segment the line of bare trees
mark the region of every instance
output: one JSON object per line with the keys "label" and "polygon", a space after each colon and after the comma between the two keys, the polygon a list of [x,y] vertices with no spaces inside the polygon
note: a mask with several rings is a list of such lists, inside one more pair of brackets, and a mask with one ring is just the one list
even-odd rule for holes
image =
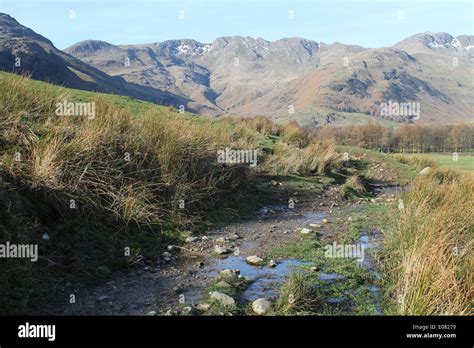
{"label": "line of bare trees", "polygon": [[361,126],[333,127],[323,127],[317,128],[314,132],[316,136],[323,139],[334,138],[338,144],[354,146],[358,146],[366,148],[377,149],[386,152],[412,152],[416,153],[427,152],[466,152],[474,150],[474,124],[446,125],[403,125],[395,129],[386,127],[376,123],[372,123]]}

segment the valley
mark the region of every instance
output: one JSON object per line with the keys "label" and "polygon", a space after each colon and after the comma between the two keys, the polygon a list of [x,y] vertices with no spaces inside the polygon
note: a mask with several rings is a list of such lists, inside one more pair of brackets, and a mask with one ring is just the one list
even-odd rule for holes
{"label": "valley", "polygon": [[222,36],[208,42],[186,39],[119,45],[96,39],[77,42],[64,50],[9,15],[0,12],[0,240],[7,245],[27,245],[36,248],[31,258],[1,257],[0,312],[7,315],[100,316],[348,316],[387,315],[472,315],[472,251],[474,176],[474,113],[473,36],[428,32],[412,35],[388,47],[367,47],[295,37],[270,40],[247,36]]}

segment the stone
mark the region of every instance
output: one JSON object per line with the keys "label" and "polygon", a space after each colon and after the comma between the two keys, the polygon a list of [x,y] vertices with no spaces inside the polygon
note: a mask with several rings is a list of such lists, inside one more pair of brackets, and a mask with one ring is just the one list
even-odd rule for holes
{"label": "stone", "polygon": [[193,236],[189,236],[191,237],[187,237],[185,240],[186,243],[191,243],[196,241],[200,238]]}
{"label": "stone", "polygon": [[239,270],[225,269],[220,272],[220,277],[228,279],[236,278],[240,273],[240,271]]}
{"label": "stone", "polygon": [[235,300],[230,296],[220,292],[214,291],[215,292],[211,292],[210,296],[211,300],[213,300],[224,306],[228,307],[235,306]]}
{"label": "stone", "polygon": [[308,225],[312,228],[319,228],[323,227],[319,224],[312,223]]}
{"label": "stone", "polygon": [[326,224],[330,222],[326,219],[322,219],[321,223],[322,222],[324,224]]}
{"label": "stone", "polygon": [[196,310],[203,312],[207,312],[210,308],[210,304],[204,303],[200,303],[196,305]]}
{"label": "stone", "polygon": [[271,302],[264,298],[260,298],[252,302],[252,308],[254,312],[255,313],[259,315],[263,315],[268,313],[271,308]]}
{"label": "stone", "polygon": [[201,268],[204,266],[204,262],[202,261],[200,261],[196,263],[196,267]]}
{"label": "stone", "polygon": [[231,288],[232,286],[228,283],[227,282],[222,280],[223,281],[220,281],[217,283],[216,284],[217,287],[222,288]]}
{"label": "stone", "polygon": [[261,258],[255,255],[253,255],[246,258],[246,262],[251,265],[257,266],[261,266],[264,260]]}
{"label": "stone", "polygon": [[308,234],[312,231],[310,229],[306,228],[302,228],[300,231],[301,234]]}
{"label": "stone", "polygon": [[426,167],[420,171],[419,174],[422,175],[428,175],[431,171],[431,167]]}
{"label": "stone", "polygon": [[225,247],[220,246],[216,245],[214,248],[214,252],[219,255],[224,254],[225,254],[229,253],[229,249],[228,249]]}
{"label": "stone", "polygon": [[171,253],[167,252],[163,252],[162,256],[165,258],[169,258],[173,255]]}
{"label": "stone", "polygon": [[272,268],[273,268],[277,266],[277,264],[275,260],[271,260],[268,262],[268,266]]}
{"label": "stone", "polygon": [[224,243],[225,242],[225,238],[223,237],[218,237],[216,240],[217,243]]}
{"label": "stone", "polygon": [[156,311],[150,311],[145,314],[148,316],[155,316],[156,315]]}

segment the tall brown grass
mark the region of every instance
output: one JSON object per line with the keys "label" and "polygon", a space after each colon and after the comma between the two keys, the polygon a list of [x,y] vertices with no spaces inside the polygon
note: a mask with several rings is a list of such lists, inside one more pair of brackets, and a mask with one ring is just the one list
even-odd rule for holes
{"label": "tall brown grass", "polygon": [[336,150],[335,143],[330,141],[323,141],[315,140],[302,149],[293,143],[278,142],[273,153],[266,162],[265,167],[268,171],[277,175],[285,175],[290,174],[306,176],[326,174],[334,170],[339,169],[342,165],[342,158]]}
{"label": "tall brown grass", "polygon": [[386,277],[387,289],[394,314],[411,315],[460,315],[472,313],[473,289],[473,255],[474,177],[470,174],[461,174],[451,170],[436,170],[426,177],[419,177],[413,183],[410,190],[402,196],[404,207],[397,212],[391,228],[384,234],[384,269]]}
{"label": "tall brown grass", "polygon": [[[79,211],[96,213],[100,211],[125,223],[133,222],[146,225],[170,223],[187,224],[200,214],[213,207],[223,195],[238,189],[250,174],[247,166],[223,166],[217,162],[217,150],[227,146],[231,147],[235,145],[230,129],[217,122],[184,118],[166,109],[154,109],[142,115],[132,115],[129,110],[117,108],[101,96],[94,97],[97,117],[89,121],[86,117],[54,116],[55,102],[62,100],[75,100],[66,90],[55,88],[48,90],[33,89],[27,78],[13,76],[8,78],[2,78],[0,104],[0,145],[6,150],[0,157],[0,163],[5,175],[11,178],[19,185],[47,192],[46,199],[64,214],[71,213],[68,202],[73,198]],[[179,202],[183,198],[186,209],[179,209]],[[20,161],[13,160],[18,153],[22,156]]]}
{"label": "tall brown grass", "polygon": [[436,168],[437,164],[435,160],[428,158],[428,157],[421,154],[415,155],[395,154],[394,157],[401,163],[410,165],[415,167],[420,170],[426,167]]}

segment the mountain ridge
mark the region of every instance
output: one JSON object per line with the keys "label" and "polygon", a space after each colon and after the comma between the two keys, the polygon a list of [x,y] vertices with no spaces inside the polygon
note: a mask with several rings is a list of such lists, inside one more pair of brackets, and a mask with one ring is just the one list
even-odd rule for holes
{"label": "mountain ridge", "polygon": [[[384,121],[380,111],[380,105],[391,100],[399,103],[408,102],[419,102],[424,115],[415,122],[428,123],[458,123],[474,118],[474,36],[427,32],[413,35],[400,41],[391,47],[369,48],[336,42],[331,44],[297,37],[269,41],[264,39],[240,36],[219,37],[210,43],[204,43],[191,39],[181,39],[145,44],[114,45],[103,40],[85,40],[74,44],[63,51],[58,50],[49,40],[20,24],[12,17],[0,14],[0,70],[29,73],[35,78],[75,88],[125,95],[160,104],[170,105],[205,115],[219,116],[233,114],[242,116],[262,115],[277,119],[293,119],[304,125],[320,124],[319,118],[336,117],[352,113],[366,119]],[[26,57],[26,67],[11,69],[15,56]],[[415,121],[409,118],[398,118],[396,114],[390,121]]]}

